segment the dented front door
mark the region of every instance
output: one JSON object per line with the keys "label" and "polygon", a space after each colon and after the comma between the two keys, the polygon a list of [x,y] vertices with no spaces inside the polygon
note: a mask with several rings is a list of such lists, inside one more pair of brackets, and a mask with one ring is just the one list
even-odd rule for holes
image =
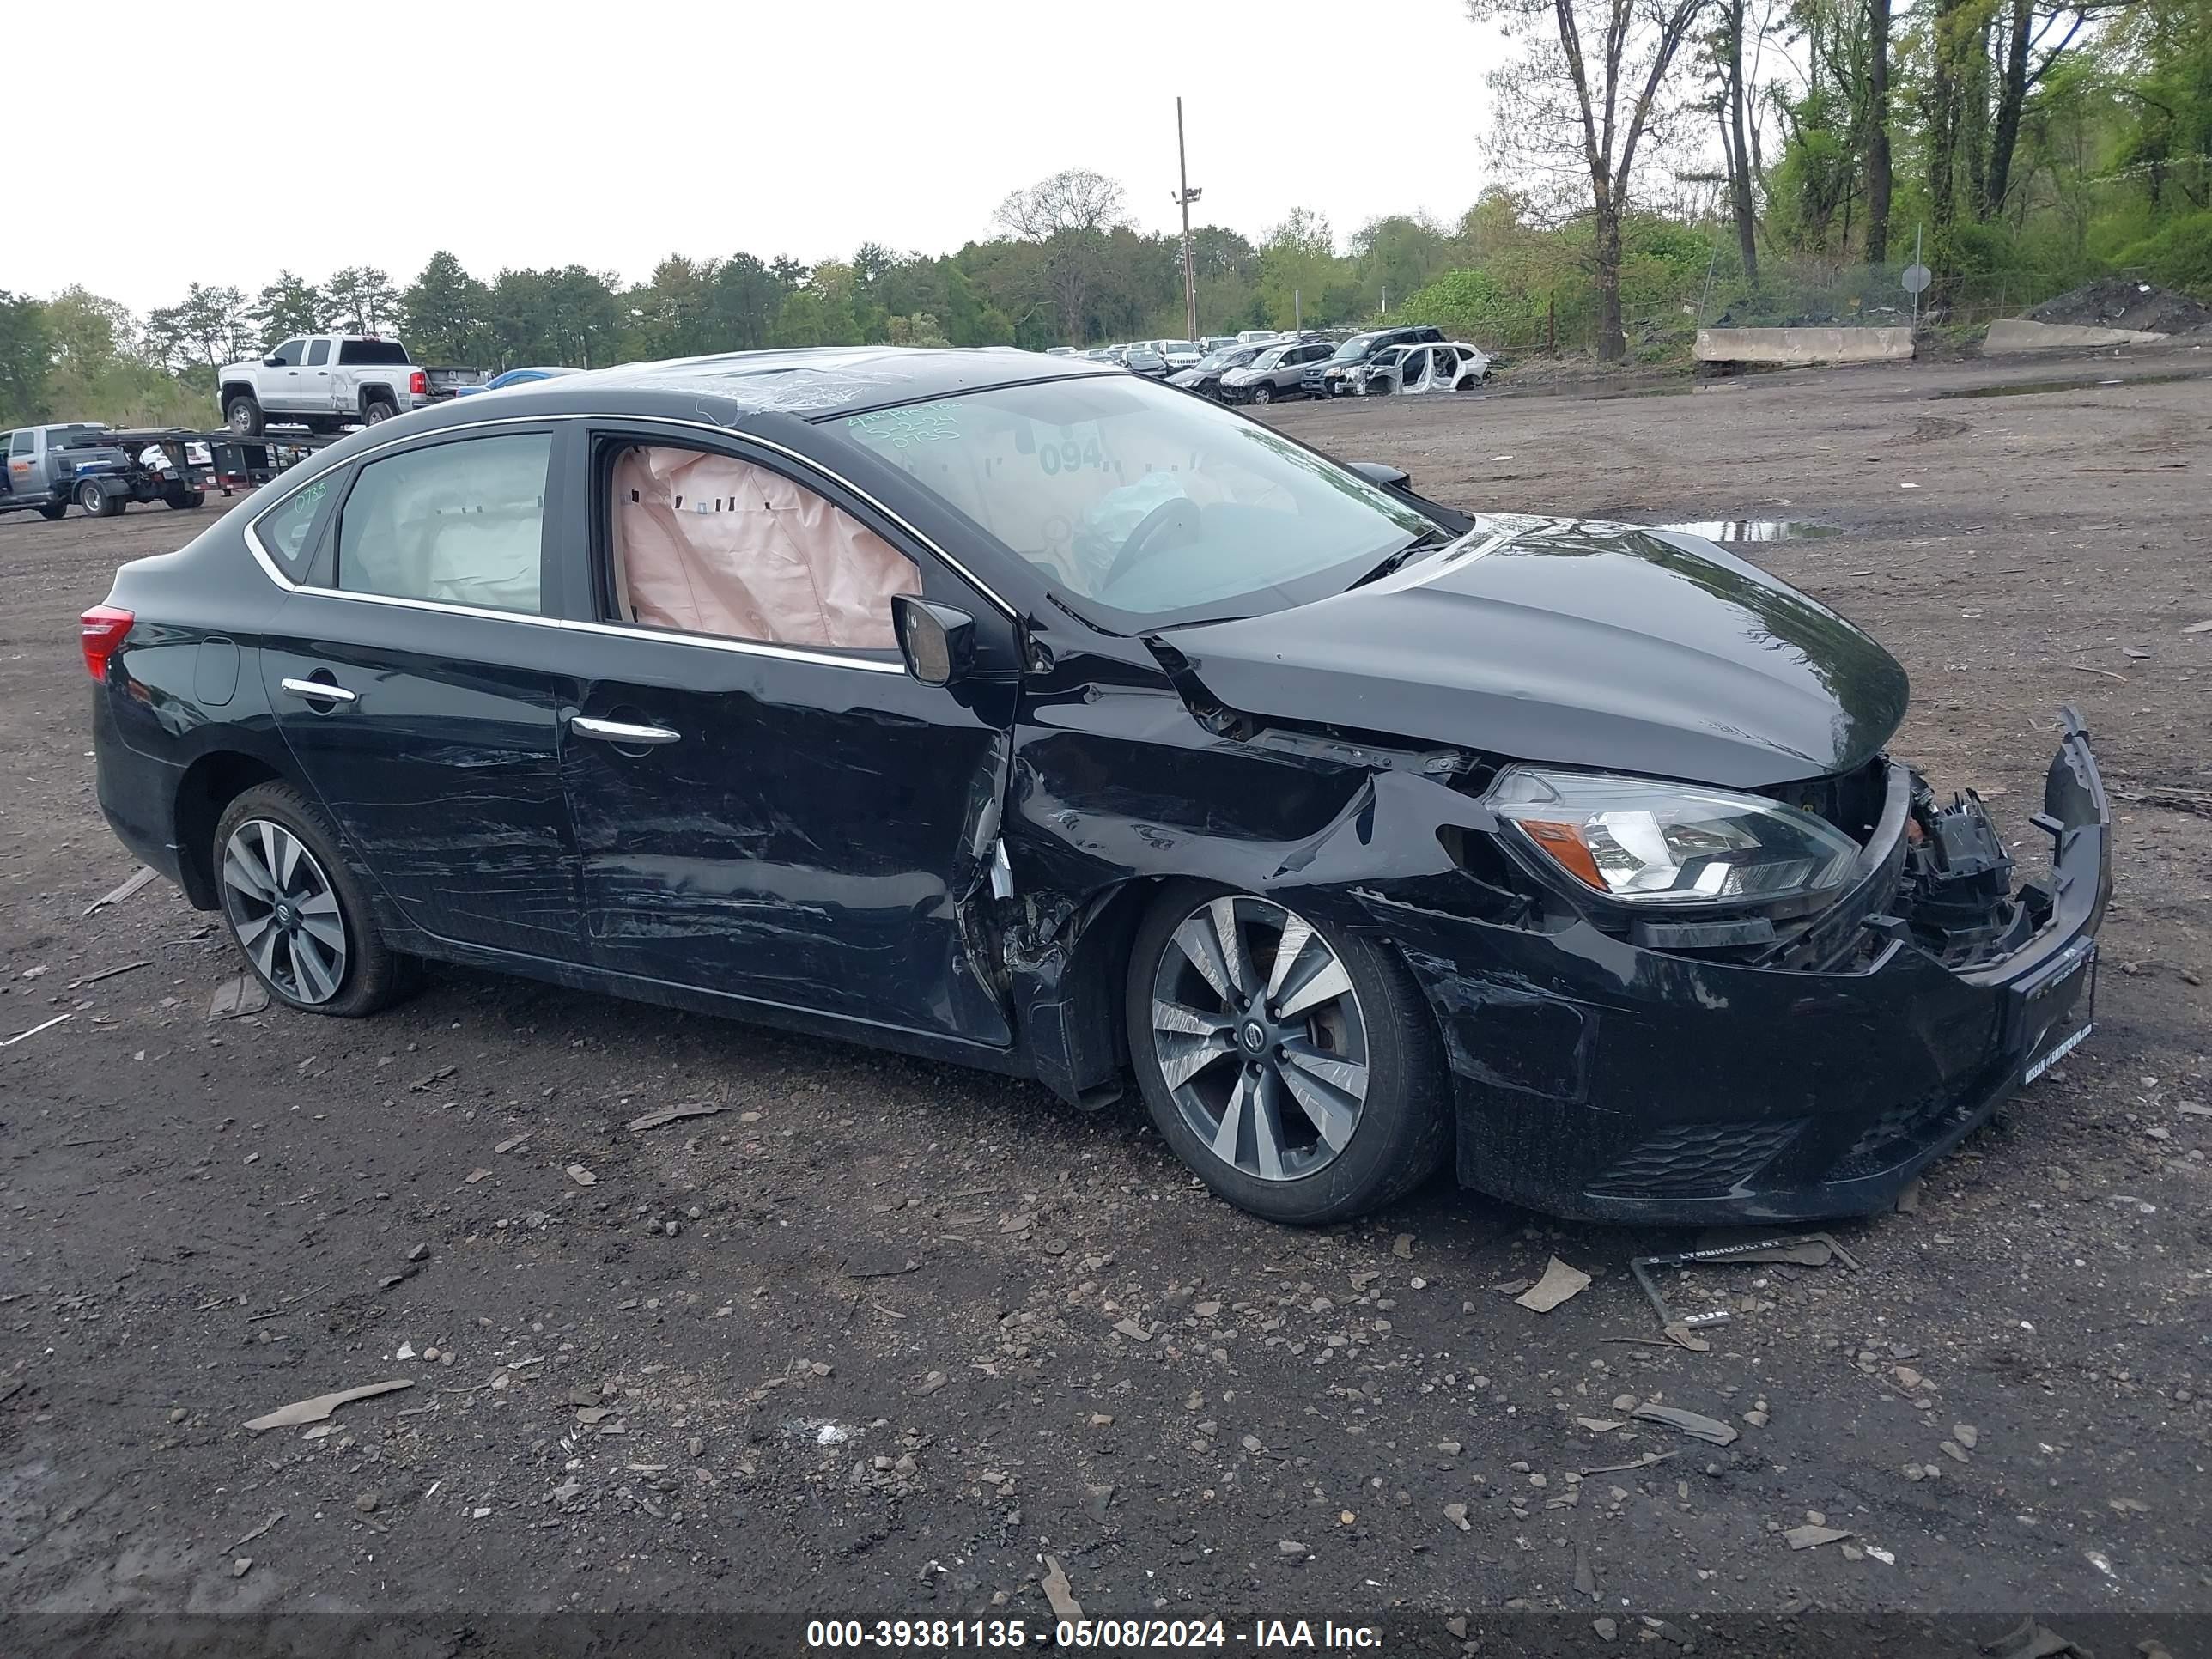
{"label": "dented front door", "polygon": [[988,895],[1011,715],[1003,689],[989,686],[927,687],[907,677],[895,659],[820,654],[607,628],[588,638],[589,670],[562,733],[562,765],[583,866],[586,933],[593,963],[607,971],[762,1003],[1003,1046],[1012,1036],[988,969],[970,951],[984,939],[975,921]]}

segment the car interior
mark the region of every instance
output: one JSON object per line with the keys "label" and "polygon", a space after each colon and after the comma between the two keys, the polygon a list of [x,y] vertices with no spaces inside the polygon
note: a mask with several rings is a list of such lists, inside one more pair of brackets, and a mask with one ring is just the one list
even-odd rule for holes
{"label": "car interior", "polygon": [[793,646],[862,650],[896,649],[890,599],[920,591],[919,574],[910,561],[835,504],[776,472],[728,455],[662,445],[630,445],[616,456],[611,471],[610,538],[615,604],[620,619],[645,626]]}

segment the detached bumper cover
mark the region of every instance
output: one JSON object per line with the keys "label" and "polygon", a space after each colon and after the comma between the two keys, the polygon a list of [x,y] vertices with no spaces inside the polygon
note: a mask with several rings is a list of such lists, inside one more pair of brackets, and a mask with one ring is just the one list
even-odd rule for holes
{"label": "detached bumper cover", "polygon": [[2008,957],[1956,971],[1903,938],[1892,939],[1866,967],[1830,974],[1760,968],[1643,950],[1584,925],[1552,934],[1394,912],[1389,927],[1439,1018],[1455,1075],[1462,1183],[1559,1215],[1659,1224],[1813,1219],[1886,1208],[1913,1176],[1984,1121],[2010,1093],[2039,1077],[2086,1036],[2094,1013],[2097,929],[2110,895],[2110,811],[2087,733],[2070,708],[2036,823],[2054,840],[2050,915],[2040,930]]}

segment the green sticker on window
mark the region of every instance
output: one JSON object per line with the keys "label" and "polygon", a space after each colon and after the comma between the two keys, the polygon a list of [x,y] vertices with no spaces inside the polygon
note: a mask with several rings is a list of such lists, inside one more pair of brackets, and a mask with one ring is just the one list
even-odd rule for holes
{"label": "green sticker on window", "polygon": [[848,426],[863,442],[902,449],[920,444],[958,441],[962,435],[957,411],[947,403],[933,403],[902,407],[848,417]]}

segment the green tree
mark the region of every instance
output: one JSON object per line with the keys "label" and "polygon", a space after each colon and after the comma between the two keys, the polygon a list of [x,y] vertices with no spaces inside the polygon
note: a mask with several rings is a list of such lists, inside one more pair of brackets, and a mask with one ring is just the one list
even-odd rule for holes
{"label": "green tree", "polygon": [[332,322],[352,332],[374,335],[398,331],[400,324],[398,295],[387,274],[377,267],[349,266],[332,274],[325,287],[325,297]]}
{"label": "green tree", "polygon": [[454,254],[443,249],[434,252],[398,300],[405,316],[410,348],[418,361],[458,365],[472,363],[488,349],[489,295],[484,285],[469,274]]}
{"label": "green tree", "polygon": [[37,300],[0,289],[0,424],[12,425],[41,422],[50,416],[47,393],[53,343],[46,325],[44,307]]}
{"label": "green tree", "polygon": [[1495,102],[1495,151],[1507,166],[1564,180],[1574,177],[1587,193],[1592,217],[1601,361],[1619,361],[1627,355],[1620,295],[1623,219],[1638,180],[1636,164],[1648,143],[1663,140],[1682,106],[1674,82],[1677,58],[1708,2],[1704,0],[1467,0],[1471,21],[1500,25],[1520,38],[1522,50],[1489,76]]}
{"label": "green tree", "polygon": [[259,331],[259,343],[264,350],[271,350],[286,339],[322,331],[325,310],[325,298],[314,286],[289,270],[281,270],[276,280],[261,289],[247,313]]}

